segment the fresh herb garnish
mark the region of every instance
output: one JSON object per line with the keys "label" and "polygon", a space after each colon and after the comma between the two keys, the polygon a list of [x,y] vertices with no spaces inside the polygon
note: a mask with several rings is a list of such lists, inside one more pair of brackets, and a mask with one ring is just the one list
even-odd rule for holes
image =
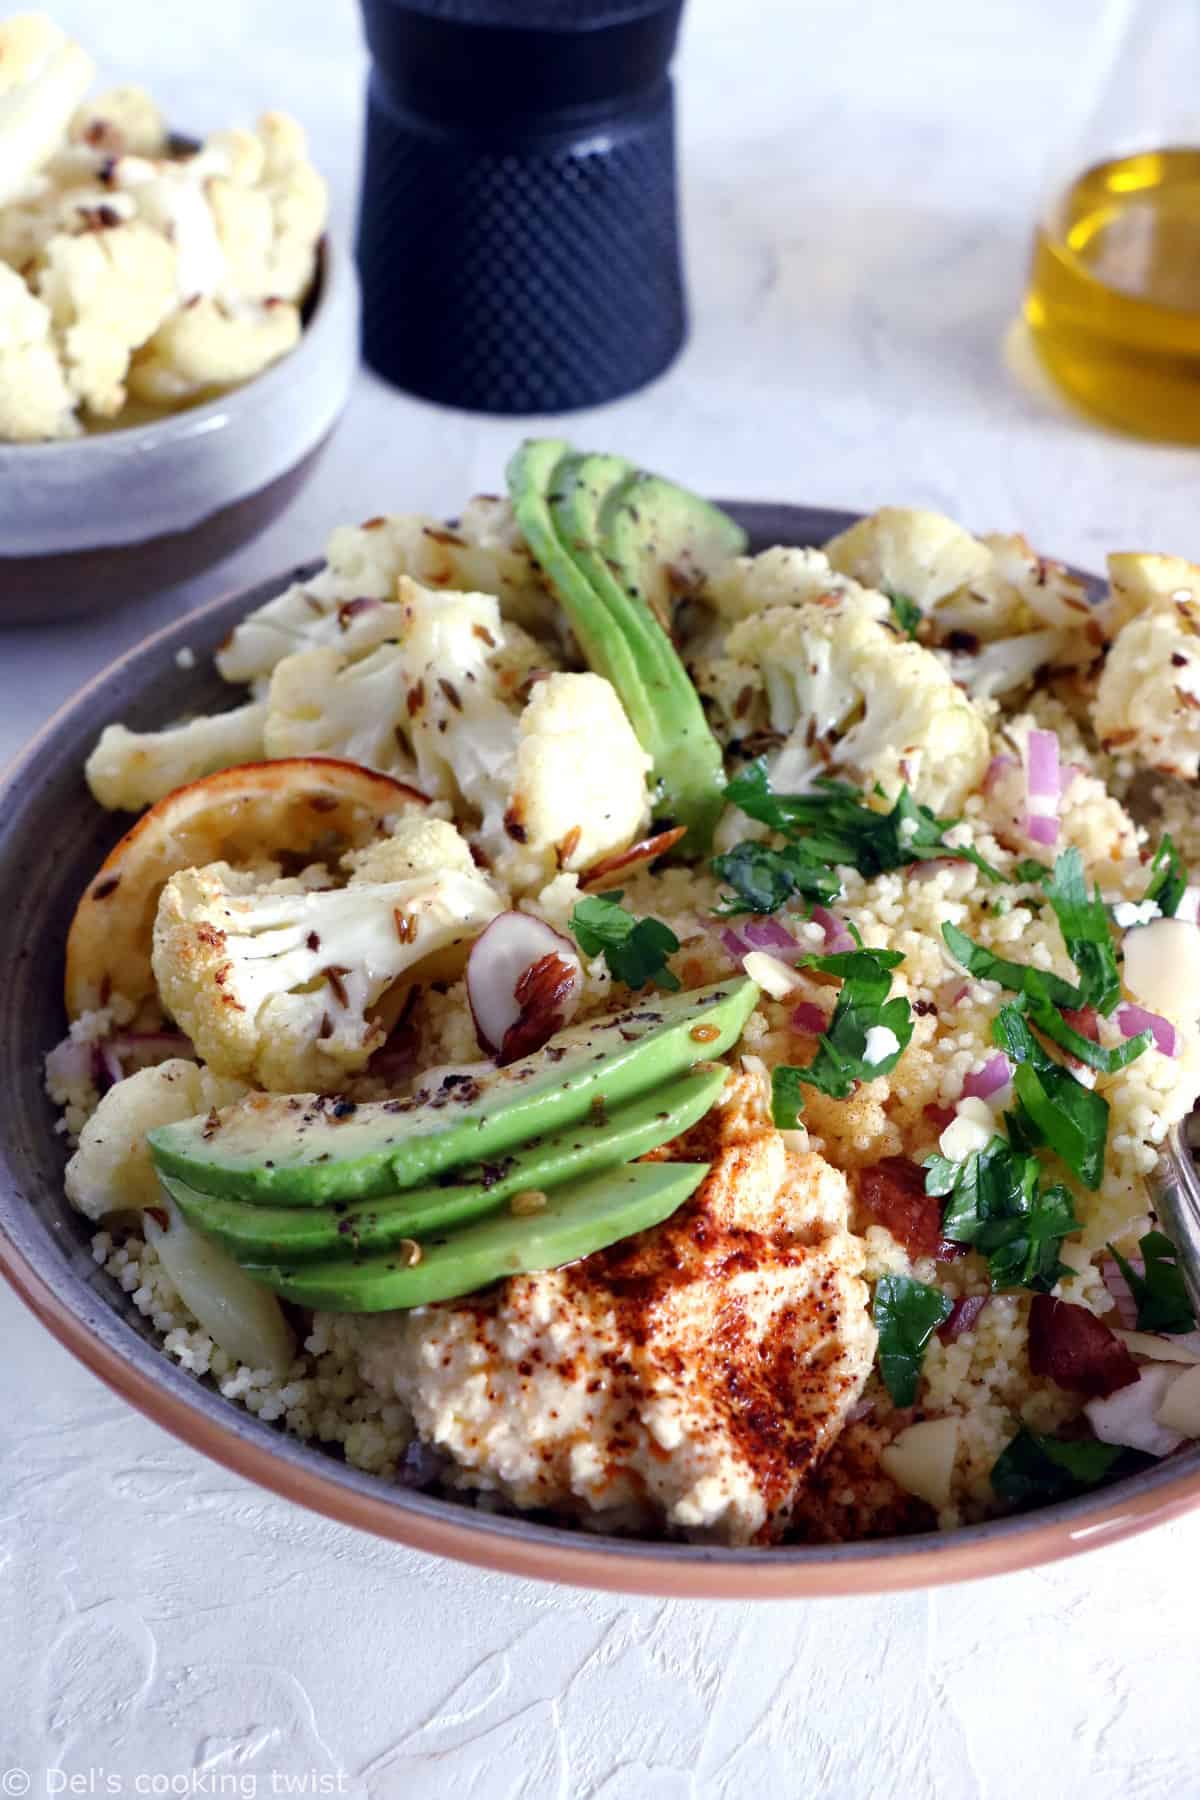
{"label": "fresh herb garnish", "polygon": [[992,1025],[993,1039],[1016,1066],[1012,1082],[1017,1105],[1007,1117],[1011,1139],[1026,1151],[1041,1144],[1053,1150],[1090,1191],[1097,1189],[1102,1178],[1110,1108],[1106,1100],[1052,1059],[1034,1036],[1020,1005],[1003,1005]]}
{"label": "fresh herb garnish", "polygon": [[938,819],[929,808],[917,804],[906,787],[902,789],[890,811],[875,810],[856,787],[820,777],[811,792],[795,796],[772,793],[766,762],[762,757],[746,767],[725,789],[726,800],[795,843],[803,843],[807,860],[834,866],[853,866],[866,877],[934,858],[955,858],[972,862],[990,881],[1001,882],[1007,879],[972,848],[956,848],[945,844],[944,835],[957,821]]}
{"label": "fresh herb garnish", "polygon": [[1034,858],[1026,858],[1018,862],[1013,872],[1013,881],[1020,883],[1029,883],[1044,884],[1051,874],[1051,870]]}
{"label": "fresh herb garnish", "polygon": [[1153,1032],[1148,1030],[1135,1036],[1112,1048],[1106,1048],[1073,1027],[1059,1010],[1047,1001],[1034,1000],[1029,1009],[1031,1019],[1041,1032],[1084,1064],[1102,1073],[1112,1073],[1125,1067],[1140,1056],[1153,1042]]}
{"label": "fresh herb garnish", "polygon": [[1107,1247],[1116,1261],[1137,1305],[1137,1326],[1139,1330],[1171,1334],[1193,1331],[1197,1323],[1178,1262],[1175,1247],[1163,1233],[1151,1230],[1139,1242],[1139,1251],[1143,1260],[1145,1273],[1140,1275],[1111,1243]]}
{"label": "fresh herb garnish", "polygon": [[997,1498],[1016,1508],[1050,1503],[1093,1488],[1103,1481],[1134,1472],[1149,1465],[1155,1459],[1119,1445],[1112,1445],[1093,1439],[1063,1439],[1022,1428],[999,1456],[991,1472],[991,1483]]}
{"label": "fresh herb garnish", "polygon": [[924,615],[919,606],[908,596],[902,593],[890,590],[884,590],[888,598],[893,619],[909,639],[916,639]]}
{"label": "fresh herb garnish", "polygon": [[611,976],[636,990],[652,982],[666,991],[679,990],[679,978],[667,967],[667,958],[681,947],[678,938],[663,921],[650,917],[636,918],[619,906],[624,892],[618,889],[601,896],[585,896],[577,902],[568,924],[581,950],[588,956],[603,955]]}
{"label": "fresh herb garnish", "polygon": [[[901,952],[858,948],[854,951],[803,958],[799,966],[839,977],[843,984],[829,1025],[819,1039],[816,1054],[807,1066],[776,1065],[772,1079],[772,1107],[774,1122],[783,1129],[793,1127],[803,1106],[800,1085],[810,1085],[833,1098],[847,1098],[859,1081],[872,1080],[892,1069],[911,1040],[914,1025],[908,1000],[900,995],[889,998],[892,970],[904,960]],[[866,1055],[868,1034],[874,1027],[890,1031],[896,1039],[896,1049],[869,1061]]]}
{"label": "fresh herb garnish", "polygon": [[948,1198],[941,1231],[952,1242],[974,1245],[988,1260],[991,1285],[994,1290],[1023,1287],[1049,1291],[1063,1272],[1057,1247],[1078,1225],[1070,1192],[1060,1183],[1041,1189],[1038,1160],[996,1135],[986,1147],[956,1164],[939,1155],[926,1162],[926,1192]]}
{"label": "fresh herb garnish", "polygon": [[1164,834],[1151,864],[1151,876],[1142,900],[1156,903],[1163,917],[1175,916],[1187,886],[1187,874],[1170,834]]}
{"label": "fresh herb garnish", "polygon": [[748,840],[712,860],[713,871],[734,890],[734,897],[722,901],[715,910],[725,916],[749,912],[767,914],[775,912],[797,895],[824,903],[837,898],[843,888],[836,870],[821,858],[813,856],[805,843],[786,845],[781,850]]}
{"label": "fresh herb garnish", "polygon": [[876,1283],[873,1307],[873,1318],[878,1334],[878,1361],[883,1380],[896,1406],[907,1407],[915,1402],[925,1348],[934,1331],[949,1316],[953,1302],[939,1290],[908,1277],[887,1275]]}
{"label": "fresh herb garnish", "polygon": [[1107,1017],[1120,999],[1120,979],[1107,911],[1098,887],[1088,896],[1082,856],[1074,846],[1058,856],[1046,891],[1060,926],[1067,951],[1079,974],[1077,1007],[1091,1006]]}
{"label": "fresh herb garnish", "polygon": [[1073,847],[1060,855],[1046,883],[1047,895],[1057,917],[1068,952],[1080,976],[1074,985],[1051,973],[1005,959],[975,944],[953,925],[942,925],[943,938],[954,957],[975,977],[994,980],[1013,991],[1071,1009],[1093,1008],[1107,1016],[1120,998],[1120,979],[1106,908],[1097,889],[1089,899],[1080,852]]}

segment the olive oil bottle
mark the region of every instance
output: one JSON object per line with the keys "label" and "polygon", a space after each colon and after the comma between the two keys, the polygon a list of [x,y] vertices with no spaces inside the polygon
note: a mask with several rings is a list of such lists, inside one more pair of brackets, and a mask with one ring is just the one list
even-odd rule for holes
{"label": "olive oil bottle", "polygon": [[1137,434],[1164,440],[1200,442],[1200,102],[1200,7],[1195,0],[1120,0],[1098,22],[1093,45],[1106,66],[1098,81],[1080,82],[1091,103],[1087,123],[1076,139],[1068,177],[1056,187],[1037,231],[1024,313],[1043,362],[1067,394],[1097,417]]}

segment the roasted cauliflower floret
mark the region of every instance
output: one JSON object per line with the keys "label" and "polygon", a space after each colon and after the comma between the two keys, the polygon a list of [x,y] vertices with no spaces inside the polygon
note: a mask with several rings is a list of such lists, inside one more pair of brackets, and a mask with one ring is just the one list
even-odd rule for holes
{"label": "roasted cauliflower floret", "polygon": [[138,811],[185,785],[220,770],[263,758],[263,733],[267,711],[265,703],[253,702],[222,714],[200,716],[185,723],[156,732],[138,733],[119,723],[105,728],[85,764],[85,777],[97,802],[110,810]]}
{"label": "roasted cauliflower floret", "polygon": [[771,608],[838,601],[848,594],[876,618],[887,619],[890,605],[884,594],[866,589],[848,574],[834,567],[828,555],[819,549],[776,546],[754,556],[737,557],[719,566],[708,578],[703,599],[722,619],[737,622]]}
{"label": "roasted cauliflower floret", "polygon": [[400,880],[376,882],[358,878],[343,888],[313,890],[291,879],[260,885],[257,877],[219,863],[173,875],[161,895],[154,930],[153,965],[161,1000],[211,1068],[270,1091],[337,1091],[350,1075],[362,1070],[387,1033],[375,1010],[392,984],[419,966],[441,978],[458,972],[471,941],[503,907],[497,892],[480,874],[457,867],[426,869]]}
{"label": "roasted cauliflower floret", "polygon": [[922,510],[885,508],[865,518],[825,546],[833,566],[890,596],[903,596],[917,605],[923,617],[922,642],[947,652],[955,679],[978,698],[1014,691],[1031,682],[1039,668],[1084,668],[1096,660],[1104,643],[1103,614],[1089,601],[1085,584],[1059,564],[1038,556],[1022,536],[997,534],[976,538],[945,516]]}
{"label": "roasted cauliflower floret", "polygon": [[74,415],[75,399],[68,385],[51,337],[50,311],[30,292],[17,274],[0,261],[0,439],[27,441],[68,438],[80,430]]}
{"label": "roasted cauliflower floret", "polygon": [[1150,613],[1178,613],[1181,618],[1195,620],[1200,613],[1200,566],[1179,557],[1150,553],[1114,553],[1107,558],[1113,634],[1135,618]]}
{"label": "roasted cauliflower floret", "polygon": [[816,1154],[787,1151],[779,1134],[744,1110],[741,1080],[730,1096],[673,1147],[673,1155],[707,1161],[711,1172],[693,1197],[666,1223],[565,1268],[516,1277],[462,1302],[364,1319],[356,1326],[361,1373],[378,1392],[411,1405],[420,1435],[454,1460],[454,1478],[465,1487],[500,1493],[520,1507],[549,1507],[616,1528],[661,1529],[727,1543],[771,1542],[783,1534],[805,1481],[846,1422],[873,1364],[876,1336],[868,1314],[860,1244],[846,1230],[846,1179]]}
{"label": "roasted cauliflower floret", "polygon": [[[360,526],[335,528],[327,543],[325,564],[317,574],[295,584],[241,621],[215,658],[220,674],[230,682],[248,682],[268,677],[281,659],[302,648],[333,647],[346,656],[356,656],[399,634],[393,615],[379,608],[396,599],[398,577],[407,574],[427,588],[494,595],[506,624],[505,644],[513,643],[511,622],[539,625],[553,604],[516,530],[508,503],[485,497],[471,501],[455,529],[416,515],[372,519]],[[550,650],[525,637],[531,667],[556,667],[557,659]]]}
{"label": "roasted cauliflower floret", "polygon": [[148,158],[164,156],[168,148],[168,131],[162,113],[148,92],[139,86],[123,85],[104,91],[79,107],[70,123],[69,137],[72,142],[101,153],[106,157],[132,155]]}
{"label": "roasted cauliflower floret", "polygon": [[452,823],[430,815],[425,809],[403,818],[388,836],[379,838],[360,849],[346,852],[340,866],[349,874],[349,885],[403,882],[428,873],[449,872],[471,877],[478,872],[469,846]]}
{"label": "roasted cauliflower floret", "polygon": [[49,308],[69,385],[85,409],[103,418],[119,413],[126,399],[125,383],[132,353],[150,337],[175,304],[176,254],[166,239],[137,219],[78,236],[56,235],[46,244],[44,264],[35,277],[36,292]]}
{"label": "roasted cauliflower floret", "polygon": [[74,112],[93,77],[91,58],[43,13],[20,13],[0,21],[0,206],[19,196],[62,141]]}
{"label": "roasted cauliflower floret", "polygon": [[1154,769],[1194,781],[1200,771],[1200,600],[1176,601],[1169,609],[1150,611],[1135,617],[1121,629],[1111,647],[1099,682],[1093,712],[1094,729],[1104,748]]}
{"label": "roasted cauliflower floret", "polygon": [[848,593],[833,605],[810,604],[788,609],[775,608],[741,623],[728,635],[727,654],[755,669],[766,692],[771,729],[786,740],[773,759],[772,781],[782,791],[800,791],[818,775],[832,772],[866,787],[879,783],[890,798],[907,785],[917,800],[937,812],[956,811],[983,775],[988,758],[988,728],[981,712],[953,681],[936,657],[916,644],[901,641],[876,618],[871,603]]}
{"label": "roasted cauliflower floret", "polygon": [[515,777],[500,829],[480,835],[503,880],[523,892],[542,886],[557,869],[580,870],[637,840],[649,823],[648,775],[652,761],[642,748],[610,682],[594,674],[557,673],[537,682],[519,720]]}
{"label": "roasted cauliflower floret", "polygon": [[78,1145],[65,1171],[66,1194],[75,1206],[93,1221],[115,1211],[136,1210],[162,1203],[162,1191],[146,1145],[146,1135],[151,1130],[239,1100],[246,1091],[242,1082],[223,1078],[187,1059],[173,1058],[126,1077],[108,1090],[81,1130]]}
{"label": "roasted cauliflower floret", "polygon": [[205,295],[170,315],[139,353],[130,373],[129,390],[140,399],[163,406],[179,405],[252,379],[286,354],[299,340],[302,328],[298,308],[285,302],[230,300]]}

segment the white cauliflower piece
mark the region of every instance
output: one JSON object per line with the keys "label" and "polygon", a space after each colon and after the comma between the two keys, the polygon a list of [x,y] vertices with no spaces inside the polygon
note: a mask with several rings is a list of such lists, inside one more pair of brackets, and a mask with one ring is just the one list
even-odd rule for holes
{"label": "white cauliflower piece", "polygon": [[86,53],[43,13],[21,13],[0,21],[0,207],[20,195],[65,137],[71,118],[91,81],[94,67]]}
{"label": "white cauliflower piece", "polygon": [[[281,659],[299,649],[331,646],[351,658],[399,633],[386,614],[378,614],[378,603],[395,601],[398,578],[405,573],[425,587],[494,595],[505,621],[541,623],[553,603],[517,532],[508,503],[484,497],[471,501],[455,530],[417,515],[374,518],[357,527],[339,527],[329,536],[324,567],[251,613],[235,629],[216,657],[219,673],[230,682],[248,682],[268,677]],[[529,667],[556,667],[554,654],[527,638],[515,638],[510,624],[504,633],[506,645],[523,642]]]}
{"label": "white cauliflower piece", "polygon": [[858,523],[825,546],[833,566],[890,595],[902,595],[915,602],[925,618],[922,640],[949,653],[952,675],[977,698],[1006,693],[1028,684],[1040,668],[1085,668],[1097,659],[1104,642],[1103,613],[1088,600],[1086,584],[1063,566],[1038,556],[1022,536],[997,534],[976,538],[945,516],[923,510],[884,508]]}
{"label": "white cauliflower piece", "polygon": [[834,568],[873,589],[905,596],[926,613],[953,594],[985,577],[992,564],[987,547],[950,519],[931,511],[885,506],[827,542],[824,552]]}
{"label": "white cauliflower piece", "polygon": [[267,711],[265,702],[253,702],[222,714],[204,715],[157,732],[138,733],[119,723],[105,728],[85,764],[85,777],[96,800],[107,809],[139,811],[178,788],[222,769],[263,759],[263,734]]}
{"label": "white cauliflower piece", "polygon": [[46,244],[44,264],[33,278],[36,291],[48,306],[70,386],[87,410],[100,417],[115,416],[126,400],[125,382],[132,352],[148,340],[175,304],[176,253],[170,244],[142,221],[134,220],[78,236],[56,235]]}
{"label": "white cauliflower piece", "polygon": [[590,673],[557,673],[536,684],[520,718],[514,784],[503,816],[502,833],[481,834],[484,848],[494,862],[501,879],[520,892],[542,886],[557,869],[580,870],[635,841],[649,825],[648,775],[653,763],[637,739],[614,688],[606,679]]}
{"label": "white cauliflower piece", "polygon": [[317,245],[326,220],[328,201],[326,185],[308,160],[305,133],[296,120],[281,112],[268,112],[259,119],[256,131],[264,152],[259,180],[270,207],[273,230],[260,293],[300,303],[310,286],[314,275]]}
{"label": "white cauliflower piece", "polygon": [[147,1132],[238,1101],[246,1091],[243,1083],[223,1078],[187,1059],[173,1058],[126,1077],[107,1091],[80,1132],[78,1146],[64,1173],[67,1198],[90,1219],[97,1220],[107,1214],[162,1204],[163,1196],[146,1142]]}
{"label": "white cauliflower piece", "polygon": [[703,599],[725,620],[736,622],[771,608],[837,601],[850,595],[870,614],[884,621],[889,615],[889,602],[882,593],[865,590],[858,581],[835,568],[825,552],[811,548],[774,547],[757,555],[737,557],[719,566],[708,576]]}
{"label": "white cauliflower piece", "polygon": [[870,602],[848,594],[835,603],[773,609],[744,621],[729,634],[728,654],[756,668],[766,690],[771,728],[787,740],[772,761],[772,782],[783,791],[801,791],[817,774],[836,773],[867,787],[878,782],[891,798],[906,784],[917,800],[938,812],[956,812],[982,777],[988,758],[988,729],[982,712],[959,689],[934,655],[912,642],[902,642],[879,621]]}
{"label": "white cauliflower piece", "polygon": [[298,308],[284,301],[231,301],[204,295],[170,315],[144,346],[130,370],[129,389],[139,399],[161,406],[177,406],[251,380],[295,347],[303,330]]}
{"label": "white cauliflower piece", "polygon": [[335,1092],[366,1064],[387,1033],[376,1009],[395,982],[418,967],[441,978],[459,971],[469,944],[503,908],[502,898],[482,875],[457,868],[426,869],[404,879],[379,883],[358,878],[345,888],[307,891],[288,881],[257,885],[255,876],[218,863],[177,873],[162,890],[154,930],[153,966],[162,1002],[212,1068],[273,1092]]}
{"label": "white cauliflower piece", "polygon": [[1200,566],[1179,557],[1150,553],[1113,553],[1107,559],[1114,633],[1133,619],[1148,613],[1180,613],[1181,617],[1194,618],[1200,615]]}
{"label": "white cauliflower piece", "polygon": [[31,441],[68,438],[78,434],[79,426],[74,413],[75,399],[68,385],[51,338],[50,312],[29,290],[17,274],[0,261],[0,441]]}
{"label": "white cauliflower piece", "polygon": [[1200,600],[1176,601],[1169,609],[1145,612],[1124,625],[1111,647],[1098,686],[1093,712],[1094,728],[1104,748],[1163,772],[1194,781],[1200,771]]}
{"label": "white cauliflower piece", "polygon": [[346,852],[340,866],[349,873],[349,885],[376,884],[406,881],[430,872],[450,872],[472,877],[478,873],[470,848],[454,825],[422,809],[401,820],[389,836],[380,838],[360,849]]}
{"label": "white cauliflower piece", "polygon": [[126,85],[106,90],[79,107],[71,121],[69,131],[70,140],[108,157],[131,154],[147,158],[162,157],[168,152],[168,133],[165,120],[157,104],[146,90],[138,86]]}
{"label": "white cauliflower piece", "polygon": [[355,661],[329,647],[298,652],[277,665],[271,679],[264,739],[268,756],[327,754],[345,756],[416,784],[424,794],[476,812],[485,841],[497,841],[515,770],[517,723],[516,707],[502,694],[492,660],[505,638],[497,601],[489,595],[434,592],[402,576],[397,604],[387,608],[396,637]]}

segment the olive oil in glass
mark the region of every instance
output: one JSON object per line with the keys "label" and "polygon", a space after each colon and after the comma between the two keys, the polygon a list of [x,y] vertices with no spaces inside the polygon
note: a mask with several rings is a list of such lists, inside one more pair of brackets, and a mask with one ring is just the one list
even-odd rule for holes
{"label": "olive oil in glass", "polygon": [[1099,8],[1093,46],[1107,65],[1098,83],[1083,80],[1083,91],[1096,97],[1036,235],[1025,313],[1042,360],[1067,394],[1095,415],[1143,437],[1200,443],[1200,0],[1112,0],[1102,16]]}
{"label": "olive oil in glass", "polygon": [[1119,157],[1090,168],[1071,185],[1037,233],[1026,315],[1042,357],[1063,388],[1086,408],[1130,431],[1155,438],[1200,442],[1200,148],[1171,148]]}

